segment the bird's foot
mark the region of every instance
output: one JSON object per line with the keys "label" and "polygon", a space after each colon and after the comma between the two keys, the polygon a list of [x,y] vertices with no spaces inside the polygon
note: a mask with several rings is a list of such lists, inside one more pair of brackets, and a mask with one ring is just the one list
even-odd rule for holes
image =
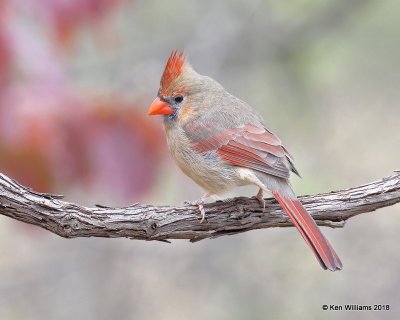
{"label": "bird's foot", "polygon": [[197,200],[192,202],[188,201],[184,201],[185,204],[190,205],[194,205],[198,206],[198,208],[201,214],[201,219],[200,223],[203,223],[205,219],[205,213],[204,204],[205,200],[209,197],[209,194],[206,194],[201,197],[201,198]]}
{"label": "bird's foot", "polygon": [[263,189],[260,188],[256,196],[256,198],[259,202],[261,207],[263,208],[263,212],[265,212],[265,202],[263,196]]}
{"label": "bird's foot", "polygon": [[204,203],[198,203],[198,207],[201,214],[201,218],[200,223],[203,223],[205,219],[205,216]]}

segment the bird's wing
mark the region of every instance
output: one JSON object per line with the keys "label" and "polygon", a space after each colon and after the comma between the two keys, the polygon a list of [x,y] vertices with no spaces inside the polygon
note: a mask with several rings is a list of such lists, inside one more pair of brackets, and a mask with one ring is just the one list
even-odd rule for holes
{"label": "bird's wing", "polygon": [[282,144],[279,138],[267,129],[263,127],[250,124],[243,125],[237,128],[219,130],[216,128],[216,134],[208,134],[204,135],[194,134],[195,132],[203,129],[208,132],[215,131],[210,128],[213,124],[208,123],[207,128],[197,126],[187,127],[186,131],[188,135],[196,138],[192,140],[194,148],[199,152],[205,152],[214,151],[220,158],[229,163],[236,166],[248,168],[282,178],[288,178],[290,171],[298,173],[293,164],[291,156]]}

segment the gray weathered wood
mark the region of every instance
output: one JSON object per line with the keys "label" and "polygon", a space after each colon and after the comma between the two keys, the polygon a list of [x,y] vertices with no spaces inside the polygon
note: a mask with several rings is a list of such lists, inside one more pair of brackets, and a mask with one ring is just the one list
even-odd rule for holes
{"label": "gray weathered wood", "polygon": [[[63,237],[69,238],[76,237],[125,237],[133,239],[151,240],[188,239],[194,241],[261,228],[293,226],[286,214],[282,211],[276,201],[270,198],[266,199],[266,209],[263,213],[256,199],[241,197],[224,201],[219,201],[205,205],[207,220],[200,225],[200,213],[197,206],[189,205],[176,207],[145,205],[137,204],[127,207],[118,208],[98,207],[89,208],[60,200],[61,196],[35,192],[19,184],[5,175],[0,174],[0,214],[31,224],[39,226]],[[319,225],[334,227],[343,227],[346,220],[358,214],[371,211],[400,202],[400,172],[396,171],[393,175],[384,178],[378,181],[352,188],[324,194],[301,196],[300,200]]]}

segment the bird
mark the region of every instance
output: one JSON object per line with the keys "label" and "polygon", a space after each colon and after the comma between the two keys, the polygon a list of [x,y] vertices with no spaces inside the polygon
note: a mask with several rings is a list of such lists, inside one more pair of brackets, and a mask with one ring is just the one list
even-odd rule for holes
{"label": "bird", "polygon": [[201,224],[205,218],[204,203],[209,196],[220,195],[238,186],[254,185],[259,188],[256,198],[265,209],[263,191],[271,193],[291,220],[314,254],[323,269],[333,271],[342,270],[342,263],[332,246],[320,230],[313,219],[297,198],[289,182],[290,172],[300,176],[294,165],[293,159],[278,137],[266,127],[264,119],[248,104],[226,91],[222,85],[210,77],[201,75],[194,70],[182,50],[173,50],[169,57],[162,75],[157,96],[148,109],[148,115],[162,115],[169,151],[180,169],[206,192],[204,196],[196,202],[202,215]]}

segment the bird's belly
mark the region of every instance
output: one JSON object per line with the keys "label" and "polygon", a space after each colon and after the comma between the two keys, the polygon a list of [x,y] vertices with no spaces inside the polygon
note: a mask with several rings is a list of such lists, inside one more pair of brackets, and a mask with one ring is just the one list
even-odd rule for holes
{"label": "bird's belly", "polygon": [[209,194],[221,194],[229,190],[238,185],[239,181],[238,181],[236,172],[232,166],[225,164],[220,160],[216,159],[215,155],[207,154],[189,153],[182,156],[174,157],[178,165],[184,173],[191,178]]}
{"label": "bird's belly", "polygon": [[229,190],[238,185],[242,185],[242,182],[234,167],[224,162],[213,152],[199,153],[190,147],[190,143],[186,137],[182,136],[179,138],[167,136],[168,143],[171,154],[177,164],[184,173],[192,179],[208,193],[211,194],[221,194]]}

